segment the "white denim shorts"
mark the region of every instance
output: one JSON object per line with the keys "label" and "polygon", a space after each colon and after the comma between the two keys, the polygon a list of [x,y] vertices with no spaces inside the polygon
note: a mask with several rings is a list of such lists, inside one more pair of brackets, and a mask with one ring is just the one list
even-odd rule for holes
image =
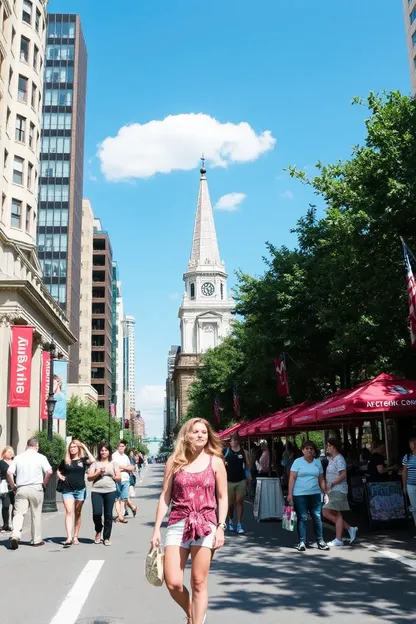
{"label": "white denim shorts", "polygon": [[178,546],[190,550],[191,546],[199,546],[206,547],[213,550],[214,544],[214,539],[216,532],[216,526],[210,523],[211,533],[208,535],[196,540],[183,541],[183,537],[186,521],[182,520],[168,527],[165,540],[165,546]]}

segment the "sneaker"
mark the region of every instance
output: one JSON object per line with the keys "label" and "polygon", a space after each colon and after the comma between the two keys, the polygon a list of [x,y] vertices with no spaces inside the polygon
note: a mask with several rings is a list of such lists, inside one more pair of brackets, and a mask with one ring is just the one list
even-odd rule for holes
{"label": "sneaker", "polygon": [[230,532],[234,532],[235,530],[234,526],[231,520],[228,523],[228,531]]}
{"label": "sneaker", "polygon": [[332,541],[327,544],[330,547],[341,547],[345,546],[345,545],[343,541],[336,538],[336,539]]}
{"label": "sneaker", "polygon": [[17,550],[19,546],[19,540],[16,538],[11,538],[10,545],[12,550]]}
{"label": "sneaker", "polygon": [[306,547],[304,542],[300,542],[295,548],[299,551],[302,552],[306,551]]}
{"label": "sneaker", "polygon": [[329,551],[330,549],[329,545],[325,542],[323,540],[318,542],[318,549],[320,550]]}
{"label": "sneaker", "polygon": [[352,544],[356,539],[358,531],[358,527],[350,527],[350,529],[348,531],[350,538],[350,544]]}
{"label": "sneaker", "polygon": [[244,529],[241,523],[238,523],[236,531],[238,535],[239,533],[240,535],[245,533]]}

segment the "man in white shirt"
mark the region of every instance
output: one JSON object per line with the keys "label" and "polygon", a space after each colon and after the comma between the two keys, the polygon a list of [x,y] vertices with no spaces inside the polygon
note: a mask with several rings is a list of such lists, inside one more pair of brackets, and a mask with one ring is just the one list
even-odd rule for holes
{"label": "man in white shirt", "polygon": [[32,535],[32,545],[36,547],[44,545],[41,535],[42,508],[44,496],[44,490],[53,473],[52,469],[46,457],[39,453],[39,441],[35,438],[30,438],[27,443],[26,451],[16,456],[10,465],[7,474],[7,479],[10,486],[15,492],[15,498],[13,522],[13,529],[11,537],[11,547],[13,551],[18,548],[25,516],[30,508],[32,519],[31,525]]}
{"label": "man in white shirt", "polygon": [[133,506],[129,499],[130,474],[134,469],[134,468],[125,452],[127,444],[125,440],[120,440],[117,446],[117,450],[112,455],[112,460],[119,467],[121,474],[121,481],[116,484],[117,496],[116,503],[115,503],[117,515],[116,522],[127,523],[125,518],[126,504],[132,511],[135,518],[138,508]]}

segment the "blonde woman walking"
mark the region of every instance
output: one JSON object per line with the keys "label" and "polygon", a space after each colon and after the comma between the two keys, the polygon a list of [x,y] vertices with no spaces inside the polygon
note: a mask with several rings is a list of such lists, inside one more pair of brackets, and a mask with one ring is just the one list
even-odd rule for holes
{"label": "blonde woman walking", "polygon": [[65,546],[78,545],[79,541],[78,537],[81,524],[81,514],[83,505],[86,498],[86,489],[85,476],[87,467],[95,461],[93,456],[85,445],[77,440],[73,440],[69,444],[66,455],[57,472],[58,479],[62,482],[62,497],[65,509],[65,515],[66,541],[62,544]]}
{"label": "blonde woman walking", "polygon": [[[227,479],[222,453],[222,444],[206,419],[194,418],[186,422],[179,433],[174,453],[169,459],[166,466],[163,487],[159,501],[151,544],[154,549],[161,543],[160,527],[171,502],[172,507],[169,519],[165,545],[165,581],[172,598],[181,606],[187,617],[188,624],[201,624],[205,622],[208,604],[207,582],[213,553],[224,545],[225,522],[228,508]],[[183,584],[184,570],[191,553],[191,577],[192,599],[188,590]]]}

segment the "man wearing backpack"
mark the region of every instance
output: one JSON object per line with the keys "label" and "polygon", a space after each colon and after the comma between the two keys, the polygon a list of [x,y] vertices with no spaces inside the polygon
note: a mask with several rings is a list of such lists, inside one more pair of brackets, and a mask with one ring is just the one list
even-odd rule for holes
{"label": "man wearing backpack", "polygon": [[[234,433],[231,437],[230,442],[230,447],[225,452],[224,456],[227,474],[229,507],[228,516],[228,529],[231,533],[235,531],[239,534],[244,534],[244,529],[242,525],[242,521],[244,509],[244,503],[246,492],[246,485],[247,479],[250,479],[250,460],[248,452],[241,447],[240,440],[238,433]],[[233,523],[234,511],[234,505],[237,509],[237,527],[235,528]]]}

